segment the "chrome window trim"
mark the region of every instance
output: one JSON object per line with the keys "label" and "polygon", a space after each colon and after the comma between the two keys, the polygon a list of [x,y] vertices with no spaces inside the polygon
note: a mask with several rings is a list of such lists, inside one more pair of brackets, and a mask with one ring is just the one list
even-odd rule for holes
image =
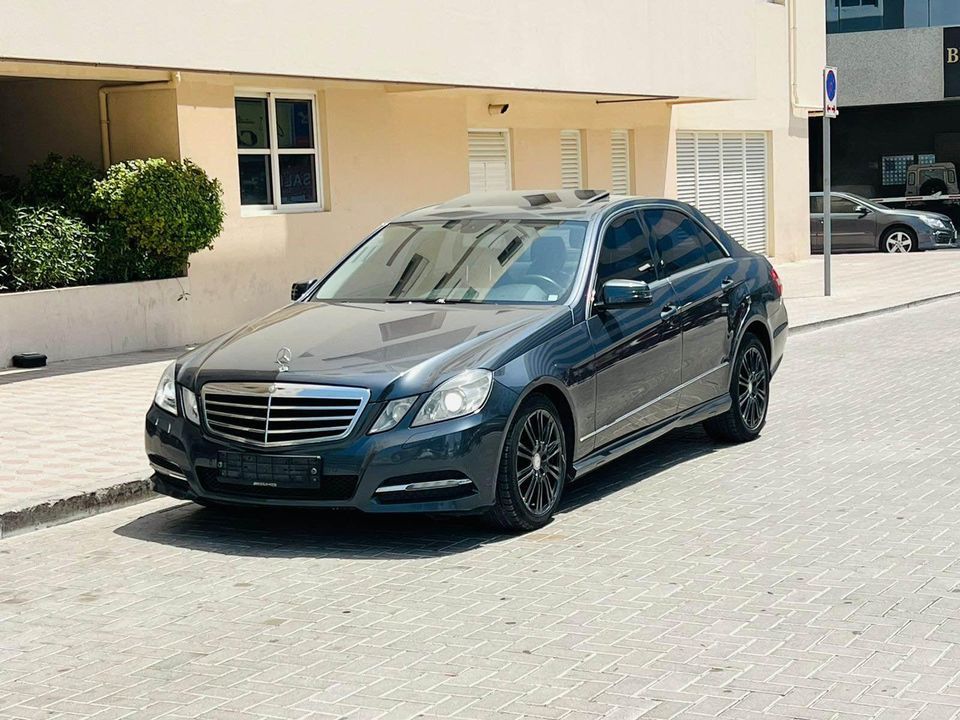
{"label": "chrome window trim", "polygon": [[[299,383],[279,382],[211,382],[203,385],[200,392],[201,400],[200,412],[204,431],[217,438],[224,438],[246,445],[263,448],[285,447],[333,442],[348,437],[357,425],[370,399],[370,390],[366,388]],[[253,397],[293,397],[327,399],[348,399],[360,401],[352,421],[339,435],[304,440],[280,441],[266,442],[269,432],[269,402],[263,442],[225,433],[211,428],[208,423],[206,406],[208,393],[216,393],[241,397],[245,395]]]}
{"label": "chrome window trim", "polygon": [[[636,201],[626,207],[616,208],[600,220],[598,230],[595,235],[595,246],[588,276],[589,282],[584,289],[585,308],[585,318],[589,319],[593,315],[594,296],[598,274],[599,253],[602,247],[603,238],[608,228],[617,219],[628,212],[639,213],[648,210],[670,210],[678,212],[690,220],[716,244],[724,254],[724,258],[708,262],[662,277],[658,277],[658,282],[670,279],[711,264],[733,258],[730,253],[717,236],[694,217],[683,207],[656,201],[652,202]],[[659,262],[659,251],[654,245],[651,249]]]}
{"label": "chrome window trim", "polygon": [[724,361],[719,365],[683,383],[640,406],[609,423],[580,438],[581,443],[641,412],[651,406],[684,389],[692,384],[729,365],[729,361]]}

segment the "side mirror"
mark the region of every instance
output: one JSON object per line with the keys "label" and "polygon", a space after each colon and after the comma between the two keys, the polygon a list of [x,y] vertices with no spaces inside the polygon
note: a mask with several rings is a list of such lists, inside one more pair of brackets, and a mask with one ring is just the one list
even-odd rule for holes
{"label": "side mirror", "polygon": [[863,206],[857,205],[856,211],[861,218],[866,217],[870,213],[869,209]]}
{"label": "side mirror", "polygon": [[621,306],[647,305],[653,302],[653,294],[648,282],[623,279],[612,279],[603,284],[600,294],[601,307],[610,308]]}
{"label": "side mirror", "polygon": [[315,281],[315,278],[307,281],[293,283],[291,287],[291,300],[297,300],[304,295],[309,288]]}

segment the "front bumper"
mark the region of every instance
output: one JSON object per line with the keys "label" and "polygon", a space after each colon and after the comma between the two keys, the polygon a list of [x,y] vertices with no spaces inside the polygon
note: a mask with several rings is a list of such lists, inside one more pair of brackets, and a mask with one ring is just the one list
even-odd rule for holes
{"label": "front bumper", "polygon": [[[289,507],[349,507],[368,512],[471,512],[493,505],[505,428],[517,399],[516,393],[495,381],[490,397],[480,414],[411,429],[408,424],[419,406],[413,407],[399,428],[376,435],[366,434],[384,403],[370,403],[349,437],[341,441],[272,448],[255,448],[214,436],[187,420],[151,406],[146,417],[145,442],[147,455],[155,471],[152,483],[158,492],[182,499],[241,505]],[[315,487],[294,489],[230,484],[222,479],[217,462],[221,452],[241,452],[251,463],[263,456],[295,458],[320,458],[321,473]]]}
{"label": "front bumper", "polygon": [[957,247],[958,242],[956,229],[951,229],[941,230],[925,227],[918,235],[918,245],[921,250],[930,250],[940,248],[944,248]]}

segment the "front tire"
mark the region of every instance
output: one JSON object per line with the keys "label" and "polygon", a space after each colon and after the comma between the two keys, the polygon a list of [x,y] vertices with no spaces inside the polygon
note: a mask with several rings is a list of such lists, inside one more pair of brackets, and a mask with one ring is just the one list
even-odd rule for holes
{"label": "front tire", "polygon": [[742,443],[754,440],[759,436],[766,422],[771,375],[766,350],[756,335],[749,334],[742,341],[732,368],[730,389],[731,407],[723,414],[706,420],[703,425],[708,434],[715,440],[731,443]]}
{"label": "front tire", "polygon": [[497,527],[513,532],[529,531],[545,526],[550,520],[559,504],[568,471],[567,442],[562,422],[554,404],[544,396],[534,395],[524,402],[508,429],[497,480],[496,503],[487,516]]}
{"label": "front tire", "polygon": [[918,241],[916,235],[913,231],[906,228],[893,228],[886,231],[883,235],[880,242],[880,251],[888,253],[906,253],[918,251]]}

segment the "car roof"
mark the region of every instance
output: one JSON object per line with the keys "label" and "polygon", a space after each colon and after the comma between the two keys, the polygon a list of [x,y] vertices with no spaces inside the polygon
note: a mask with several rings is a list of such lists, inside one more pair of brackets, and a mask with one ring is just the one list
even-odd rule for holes
{"label": "car roof", "polygon": [[[586,189],[554,189],[471,193],[434,205],[415,210],[395,218],[393,222],[437,221],[467,219],[580,220],[586,221],[621,204],[657,202],[661,199],[613,195],[607,191]],[[665,199],[661,201],[673,204],[680,204]]]}

